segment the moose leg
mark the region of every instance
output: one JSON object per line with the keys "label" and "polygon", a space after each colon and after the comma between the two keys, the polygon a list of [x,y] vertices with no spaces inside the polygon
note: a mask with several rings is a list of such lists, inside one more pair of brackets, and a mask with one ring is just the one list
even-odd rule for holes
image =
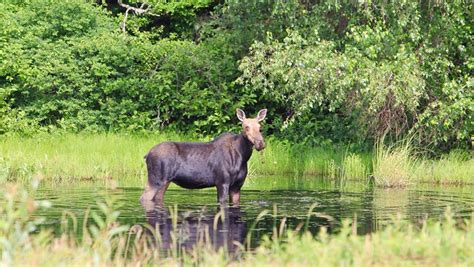
{"label": "moose leg", "polygon": [[234,206],[239,206],[240,204],[240,190],[230,190],[229,195],[229,200],[232,204]]}
{"label": "moose leg", "polygon": [[146,212],[154,212],[156,204],[153,200],[159,189],[158,187],[154,186],[149,183],[148,182],[143,193],[141,197],[140,198],[140,202],[143,207],[144,207]]}
{"label": "moose leg", "polygon": [[141,202],[143,203],[147,201],[163,202],[164,194],[168,187],[170,182],[165,178],[170,177],[170,169],[163,167],[167,165],[166,164],[163,159],[157,159],[155,155],[149,153],[146,157],[147,170],[148,174],[148,182],[146,187],[140,199]]}
{"label": "moose leg", "polygon": [[225,184],[219,184],[217,185],[218,201],[220,205],[224,205],[225,204],[229,194],[229,185]]}
{"label": "moose leg", "polygon": [[150,201],[154,201],[157,203],[163,203],[164,197],[164,195],[170,183],[169,181],[166,182],[160,185],[153,185],[149,183],[147,185],[140,199],[141,202]]}
{"label": "moose leg", "polygon": [[155,185],[150,185],[152,184],[148,183],[140,199],[141,202],[148,201],[150,201],[154,199],[156,194],[158,193],[159,189],[159,187]]}
{"label": "moose leg", "polygon": [[239,206],[240,204],[240,191],[242,186],[245,179],[246,171],[243,175],[243,178],[239,178],[235,179],[239,182],[234,183],[229,189],[229,200],[232,204],[234,206]]}
{"label": "moose leg", "polygon": [[154,201],[157,203],[158,203],[162,204],[164,199],[164,195],[170,183],[170,181],[168,181],[163,184],[163,185],[158,188],[157,192],[154,197]]}

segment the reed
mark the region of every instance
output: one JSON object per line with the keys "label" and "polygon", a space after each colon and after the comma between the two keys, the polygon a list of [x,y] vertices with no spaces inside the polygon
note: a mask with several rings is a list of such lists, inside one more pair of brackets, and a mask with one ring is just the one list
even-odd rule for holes
{"label": "reed", "polygon": [[443,155],[438,159],[428,159],[416,153],[414,148],[411,146],[409,141],[405,140],[396,145],[387,146],[381,141],[377,143],[373,160],[373,169],[372,176],[376,185],[383,187],[405,187],[411,184],[418,183],[451,184],[463,185],[464,184],[474,184],[474,159],[472,156],[472,151],[453,151],[447,155]]}
{"label": "reed", "polygon": [[[32,177],[41,178],[44,182],[52,183],[89,181],[141,186],[146,182],[146,170],[143,157],[153,145],[167,140],[180,141],[207,141],[211,138],[198,138],[172,133],[142,134],[85,134],[56,133],[54,134],[41,134],[31,137],[8,136],[0,139],[0,181],[20,181],[27,182]],[[260,152],[254,152],[249,162],[249,177],[274,175],[311,176],[325,177],[338,182],[352,180],[368,183],[369,177],[373,177],[376,185],[384,187],[402,187],[413,183],[474,184],[474,160],[471,152],[456,151],[435,160],[415,155],[414,150],[407,141],[399,145],[387,146],[379,142],[373,152],[355,153],[343,147],[310,147],[290,143],[268,137],[266,149]]]}
{"label": "reed", "polygon": [[364,163],[362,158],[359,154],[350,153],[349,154],[345,156],[343,161],[342,164],[342,171],[341,175],[344,179],[351,180],[366,181],[368,176],[368,172],[366,164]]}
{"label": "reed", "polygon": [[[193,137],[170,133],[140,135],[128,134],[66,134],[46,134],[29,137],[10,136],[0,140],[0,181],[27,181],[34,176],[53,183],[83,181],[101,181],[114,180],[120,182],[127,180],[133,180],[144,182],[146,175],[146,170],[143,157],[152,146],[163,141],[198,141]],[[326,162],[334,158],[341,158],[342,153],[335,149],[311,148],[295,147],[291,144],[270,138],[266,149],[261,152],[254,152],[249,164],[249,175],[282,175],[286,174],[311,175],[321,175],[325,173]],[[208,138],[199,140],[208,142]]]}
{"label": "reed", "polygon": [[[81,239],[77,239],[74,233],[78,228],[73,215],[67,213],[62,219],[63,231],[57,236],[46,230],[37,229],[41,219],[32,215],[37,208],[48,208],[47,202],[34,200],[34,187],[27,191],[17,184],[4,185],[0,188],[0,192],[6,199],[0,202],[0,266],[56,266],[60,265],[89,266],[135,266],[148,265],[171,266],[181,265],[188,266],[304,266],[312,265],[325,266],[425,266],[429,265],[472,266],[474,262],[472,251],[474,244],[474,217],[459,224],[453,219],[449,209],[445,212],[445,218],[437,222],[425,222],[419,227],[398,218],[385,228],[366,236],[359,236],[356,232],[356,224],[344,219],[341,231],[330,236],[324,229],[317,233],[310,233],[303,227],[296,229],[289,229],[284,224],[276,225],[272,235],[263,237],[261,245],[254,250],[249,250],[242,244],[236,253],[229,253],[223,248],[217,250],[203,238],[201,243],[190,249],[182,248],[178,241],[179,231],[173,234],[173,242],[171,248],[164,251],[160,247],[159,229],[151,226],[136,226],[120,225],[116,220],[120,213],[114,209],[115,205],[112,199],[99,204],[99,211],[88,211],[82,227],[83,235]],[[314,214],[310,209],[308,216]],[[268,212],[258,216],[267,216]]]}
{"label": "reed", "polygon": [[373,163],[373,175],[376,186],[387,187],[403,187],[408,185],[411,181],[413,171],[415,162],[415,159],[412,155],[412,150],[408,143],[408,142],[398,146],[387,146],[383,144],[383,139],[376,144],[375,155]]}
{"label": "reed", "polygon": [[447,155],[443,155],[440,159],[434,160],[420,159],[414,167],[413,175],[418,181],[425,182],[443,184],[456,184],[460,185],[465,184],[470,184],[474,183],[474,159],[467,152],[461,151],[453,151]]}
{"label": "reed", "polygon": [[175,134],[138,135],[118,134],[48,134],[28,138],[12,136],[0,141],[0,179],[12,181],[26,181],[34,176],[53,183],[63,181],[70,182],[95,180],[104,181],[113,179],[120,181],[128,179],[142,179],[146,176],[143,157],[153,145],[166,140],[182,140],[188,138]]}

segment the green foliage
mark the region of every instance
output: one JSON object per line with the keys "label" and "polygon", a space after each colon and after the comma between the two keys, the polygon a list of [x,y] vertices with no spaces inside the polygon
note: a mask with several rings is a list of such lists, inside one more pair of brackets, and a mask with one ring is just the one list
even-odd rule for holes
{"label": "green foliage", "polygon": [[140,15],[129,10],[124,33],[119,27],[124,23],[125,9],[114,1],[59,1],[38,0],[26,1],[7,0],[1,3],[0,32],[0,134],[15,132],[31,134],[39,130],[54,131],[58,128],[74,131],[143,131],[166,129],[209,135],[235,128],[234,109],[240,107],[251,113],[263,107],[269,108],[267,132],[291,141],[314,145],[328,145],[334,143],[354,143],[360,147],[368,147],[383,134],[393,141],[408,134],[414,135],[419,145],[432,145],[435,151],[472,147],[474,98],[472,75],[474,66],[473,57],[472,6],[466,1],[418,1],[378,2],[370,1],[313,3],[304,1],[227,1],[222,3],[206,0],[172,1],[122,1],[127,5],[146,8],[146,12]]}
{"label": "green foliage", "polygon": [[236,60],[240,59],[248,53],[249,48],[253,42],[264,39],[268,31],[271,32],[275,37],[280,38],[286,36],[286,29],[296,27],[300,22],[300,20],[305,20],[305,14],[308,12],[296,1],[228,1],[224,4],[218,5],[210,15],[210,19],[199,23],[200,30],[199,34],[202,40],[220,44],[226,46],[228,50],[227,53],[234,55]]}
{"label": "green foliage", "polygon": [[[328,4],[316,6],[308,13],[308,20],[313,21],[323,18],[313,25],[301,23],[282,39],[276,39],[270,34],[265,41],[254,43],[248,56],[243,59],[240,68],[243,73],[239,81],[252,88],[281,113],[285,116],[280,127],[301,141],[300,132],[317,143],[347,140],[373,140],[386,134],[397,138],[411,130],[420,134],[419,142],[423,144],[434,144],[445,149],[454,146],[469,146],[473,129],[472,124],[473,97],[472,86],[467,74],[472,71],[472,36],[472,30],[468,22],[472,20],[462,1],[429,4],[423,2],[381,3],[357,3],[332,6]],[[332,25],[336,25],[333,33],[326,29]],[[447,27],[441,27],[439,23],[446,23]]]}
{"label": "green foliage", "polygon": [[472,146],[474,141],[474,82],[472,77],[465,79],[461,79],[457,81],[452,81],[442,85],[442,90],[441,94],[434,96],[434,98],[419,117],[419,121],[411,131],[416,132],[420,134],[421,143],[430,143],[444,150],[449,150],[455,143],[464,146]]}
{"label": "green foliage", "polygon": [[33,215],[34,211],[40,208],[46,208],[50,206],[49,202],[45,200],[41,201],[34,199],[34,192],[38,184],[36,180],[29,192],[20,185],[8,184],[3,183],[0,192],[2,196],[2,200],[0,203],[0,252],[1,256],[0,261],[3,265],[11,265],[13,260],[20,254],[31,250],[36,245],[42,245],[50,236],[44,232],[36,235],[34,239],[30,238],[32,234],[38,231],[39,225],[44,222],[44,218],[38,218]]}
{"label": "green foliage", "polygon": [[[366,138],[377,137],[390,127],[399,128],[404,124],[403,119],[414,113],[423,94],[423,83],[420,72],[416,67],[416,59],[413,54],[399,53],[397,61],[373,61],[357,52],[353,51],[342,53],[333,52],[335,48],[334,43],[327,41],[311,43],[304,39],[297,33],[292,33],[281,42],[270,39],[267,44],[261,43],[254,44],[249,57],[245,58],[240,65],[242,72],[241,81],[256,90],[269,101],[273,101],[278,106],[287,107],[285,121],[291,125],[297,117],[307,113],[322,112],[337,113],[343,117],[350,117],[355,114],[359,116],[354,123],[362,133],[366,132]],[[402,112],[396,117],[385,117],[380,114],[395,112]],[[344,134],[330,131],[330,135]],[[300,120],[304,125],[308,120]]]}
{"label": "green foliage", "polygon": [[[3,63],[0,72],[2,88],[1,99],[7,109],[16,110],[11,116],[2,110],[2,120],[13,120],[13,115],[18,114],[32,120],[42,126],[58,127],[74,131],[86,130],[90,131],[127,129],[132,131],[158,129],[169,125],[174,129],[209,134],[227,129],[227,123],[237,106],[243,106],[254,101],[254,95],[248,94],[241,96],[228,81],[234,79],[233,66],[228,58],[222,56],[218,48],[208,45],[176,40],[164,39],[154,44],[145,38],[123,35],[118,28],[119,21],[112,18],[100,7],[77,1],[66,1],[56,4],[46,1],[36,0],[32,8],[3,3],[2,9],[7,11],[1,22],[4,27],[0,53]],[[68,16],[66,22],[59,19]],[[16,25],[8,25],[14,20]]]}
{"label": "green foliage", "polygon": [[175,1],[150,0],[149,2],[152,7],[152,12],[170,17],[170,22],[167,30],[171,34],[179,34],[180,37],[194,38],[198,24],[198,14],[211,8],[213,4],[213,0],[197,0]]}

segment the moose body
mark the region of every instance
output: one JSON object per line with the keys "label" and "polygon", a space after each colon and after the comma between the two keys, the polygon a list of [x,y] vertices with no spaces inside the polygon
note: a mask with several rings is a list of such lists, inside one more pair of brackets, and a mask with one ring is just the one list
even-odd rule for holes
{"label": "moose body", "polygon": [[267,110],[261,110],[256,119],[246,119],[244,111],[237,109],[237,115],[243,126],[242,133],[238,134],[225,133],[214,140],[206,143],[172,142],[163,142],[153,147],[145,157],[147,166],[148,182],[140,201],[148,201],[163,202],[165,192],[171,182],[188,189],[198,189],[216,186],[218,195],[218,203],[224,204],[228,196],[233,205],[240,204],[240,191],[247,175],[247,163],[252,154],[253,147],[260,151],[265,145],[260,130],[259,122],[265,118]]}

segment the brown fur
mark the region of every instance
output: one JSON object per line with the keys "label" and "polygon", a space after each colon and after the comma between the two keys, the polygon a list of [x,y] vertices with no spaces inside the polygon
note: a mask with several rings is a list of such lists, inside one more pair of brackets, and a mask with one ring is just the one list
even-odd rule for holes
{"label": "brown fur", "polygon": [[240,190],[245,180],[248,171],[247,163],[252,153],[253,147],[258,150],[262,150],[265,146],[259,122],[266,117],[266,109],[260,111],[256,118],[247,119],[243,110],[237,109],[237,116],[242,122],[242,134],[236,134],[224,133],[213,141],[204,143],[174,142],[163,142],[153,147],[145,157],[148,175],[148,183],[141,198],[142,203],[154,201],[162,204],[165,192],[171,182],[188,189],[196,189],[216,186],[218,194],[218,203],[224,204],[228,198],[233,205],[238,205],[240,201]]}

